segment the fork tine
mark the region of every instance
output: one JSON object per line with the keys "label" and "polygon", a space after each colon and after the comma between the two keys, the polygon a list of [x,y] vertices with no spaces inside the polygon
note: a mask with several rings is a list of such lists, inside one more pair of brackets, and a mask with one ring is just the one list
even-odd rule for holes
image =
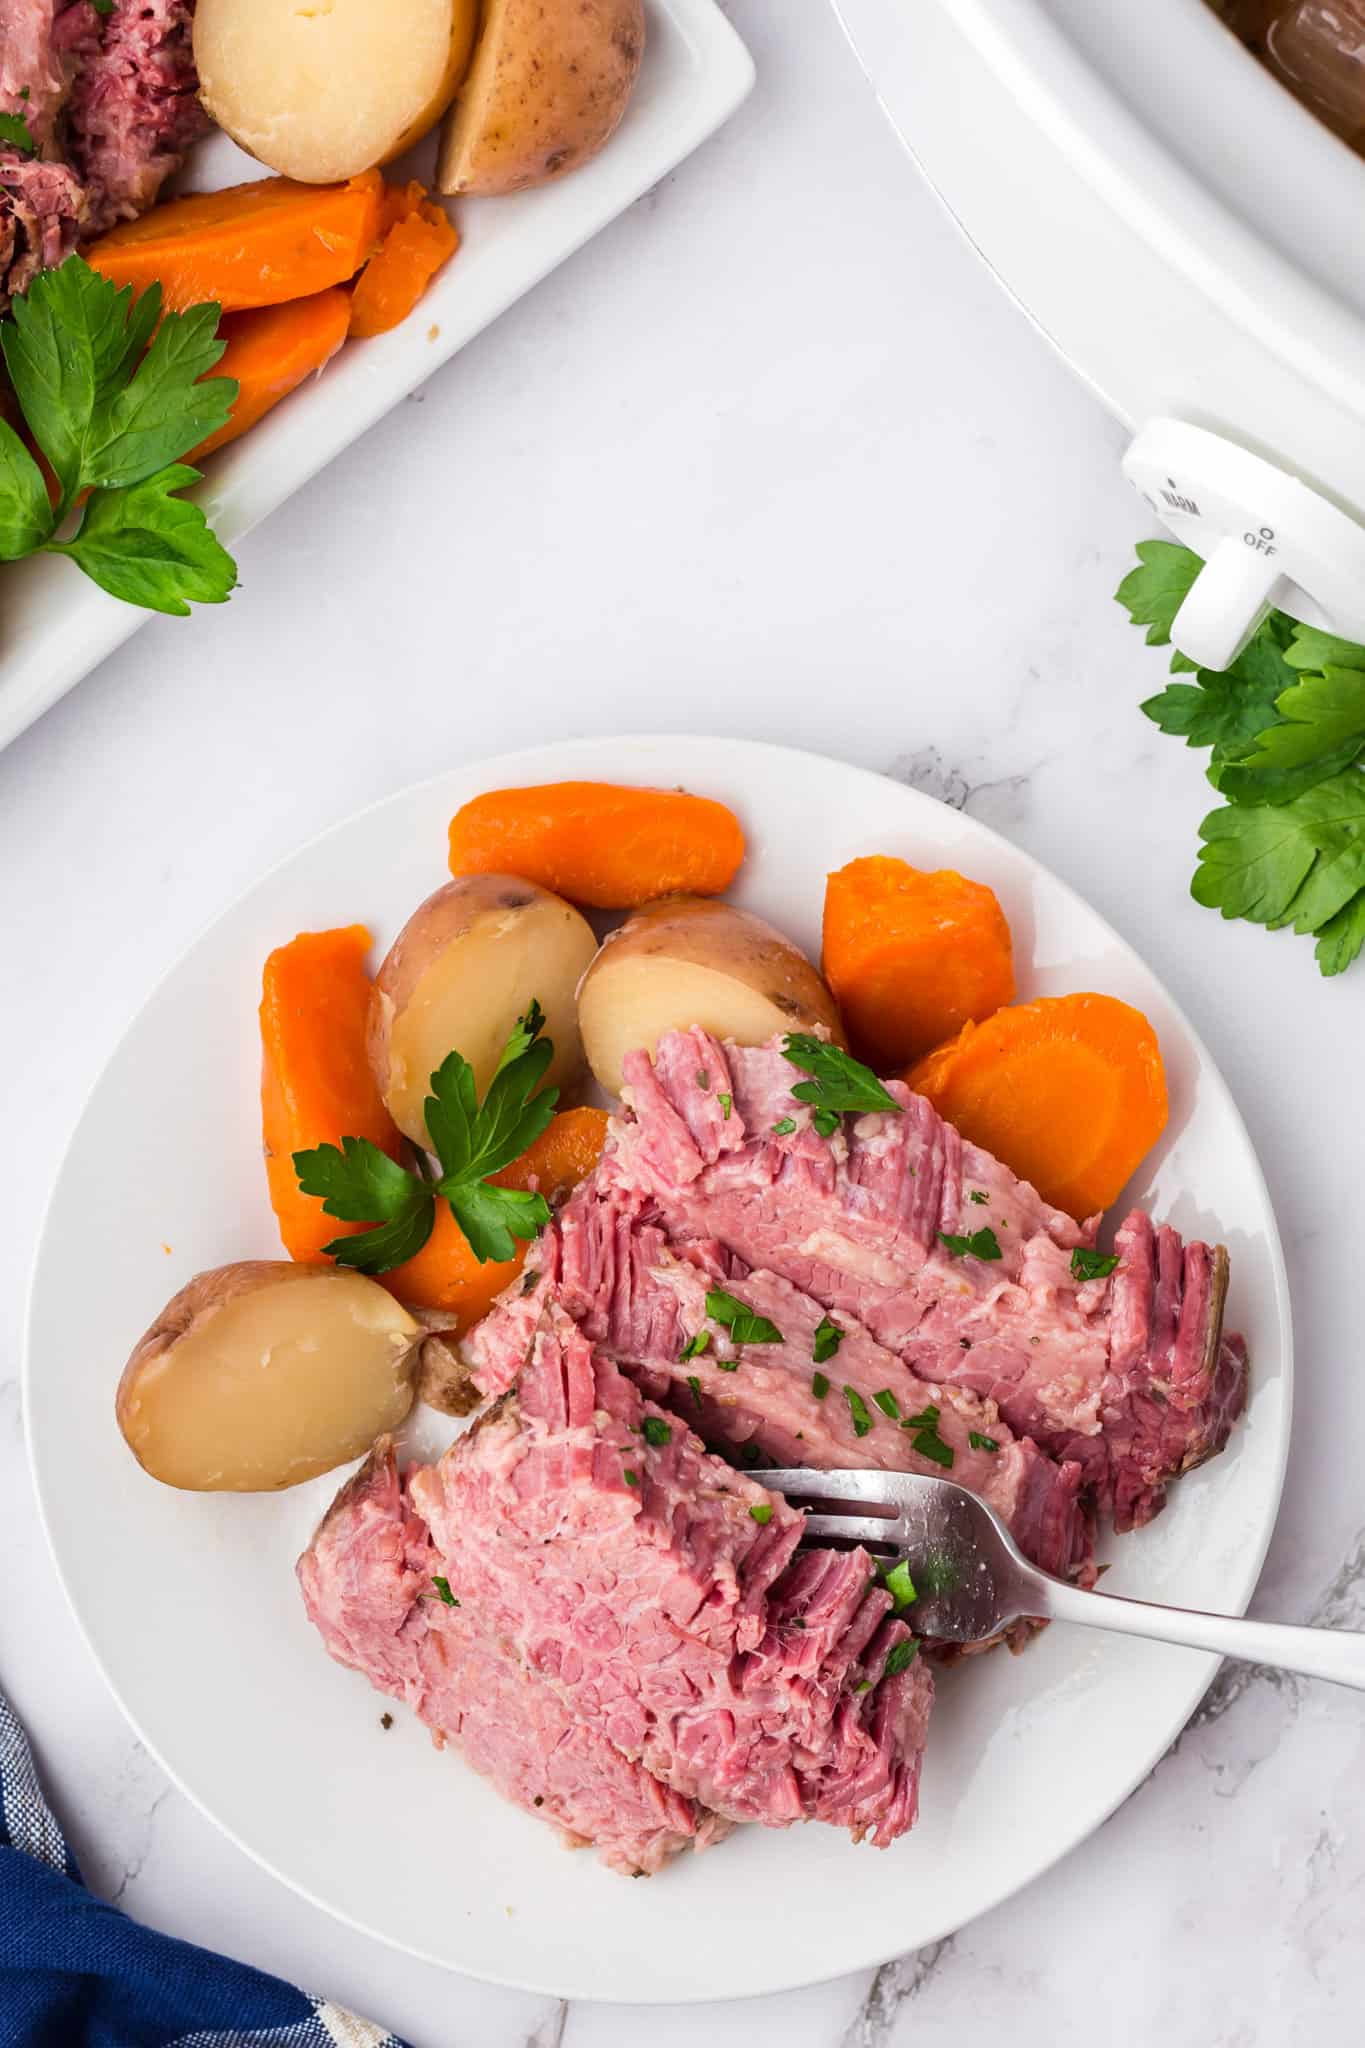
{"label": "fork tine", "polygon": [[900,1525],[898,1517],[884,1518],[863,1517],[840,1514],[827,1515],[815,1513],[806,1513],[802,1542],[837,1539],[864,1544],[874,1544],[900,1547]]}
{"label": "fork tine", "polygon": [[885,1499],[885,1483],[888,1475],[876,1470],[822,1470],[814,1468],[773,1468],[757,1467],[747,1474],[758,1482],[791,1498],[850,1499],[875,1508]]}

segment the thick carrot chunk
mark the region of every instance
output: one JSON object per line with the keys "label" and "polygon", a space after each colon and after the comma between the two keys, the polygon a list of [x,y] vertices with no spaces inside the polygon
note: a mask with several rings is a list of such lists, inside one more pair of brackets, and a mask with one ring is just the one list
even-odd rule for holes
{"label": "thick carrot chunk", "polygon": [[365,961],[372,937],[364,926],[303,934],[271,953],[265,964],[261,1006],[263,1139],[270,1196],[286,1251],[297,1260],[322,1263],[322,1246],[365,1226],[325,1216],[321,1199],[301,1192],[292,1162],[293,1152],[339,1142],[346,1135],[368,1138],[397,1160],[405,1144],[383,1105],[367,1060],[366,1033],[371,987]]}
{"label": "thick carrot chunk", "polygon": [[156,207],[137,220],[121,224],[84,251],[90,265],[120,287],[131,284],[138,293],[159,282],[166,310],[183,310],[200,302],[215,301],[225,313],[306,297],[351,278],[368,259],[378,236],[385,187],[378,171],[370,171],[341,185],[315,186],[273,177],[215,192],[188,195]]}
{"label": "thick carrot chunk", "polygon": [[926,1056],[905,1075],[906,1081],[969,1139],[1000,1159],[1052,1204],[1082,1220],[1109,1207],[1165,1129],[1168,1113],[1167,1090],[1159,1044],[1148,1020],[1137,1010],[1107,994],[1083,993],[1004,1008],[983,1023],[967,1023],[957,1038]]}
{"label": "thick carrot chunk", "polygon": [[682,792],[573,781],[486,793],[463,806],[450,823],[449,857],[452,874],[511,873],[539,883],[574,902],[601,909],[630,909],[669,894],[715,895],[729,887],[745,854],[743,832],[735,815],[721,803]]}
{"label": "thick carrot chunk", "polygon": [[881,1073],[892,1070],[943,1042],[969,1021],[984,1018],[1014,998],[1015,986],[1010,931],[993,891],[950,870],[923,872],[897,857],[873,856],[856,859],[828,877],[823,922],[823,975],[839,1003],[853,1047]]}
{"label": "thick carrot chunk", "polygon": [[284,304],[224,316],[218,334],[228,345],[212,376],[236,379],[239,390],[228,421],[185,459],[196,463],[216,449],[238,438],[310,375],[317,373],[346,341],[350,315],[350,298],[338,287]]}
{"label": "thick carrot chunk", "polygon": [[383,333],[399,324],[416,306],[436,272],[448,261],[458,247],[459,235],[443,208],[431,200],[422,184],[412,180],[406,187],[388,188],[382,215],[382,241],[356,282],[351,302],[350,334],[360,339]]}

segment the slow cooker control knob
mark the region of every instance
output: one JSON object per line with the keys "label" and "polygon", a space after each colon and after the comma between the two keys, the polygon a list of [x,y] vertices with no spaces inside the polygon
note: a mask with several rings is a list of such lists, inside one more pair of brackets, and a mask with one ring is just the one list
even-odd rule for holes
{"label": "slow cooker control knob", "polygon": [[1223,671],[1236,659],[1272,607],[1348,639],[1365,642],[1365,527],[1297,478],[1220,434],[1170,418],[1150,421],[1132,442],[1123,460],[1124,472],[1176,538],[1206,562],[1173,622],[1172,639],[1180,651],[1201,667]]}

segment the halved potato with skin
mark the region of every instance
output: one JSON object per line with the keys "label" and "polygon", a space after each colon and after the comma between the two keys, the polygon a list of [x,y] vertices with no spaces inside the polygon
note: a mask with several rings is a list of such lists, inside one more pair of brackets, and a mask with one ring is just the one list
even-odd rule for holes
{"label": "halved potato with skin", "polygon": [[601,1086],[619,1095],[624,1055],[638,1048],[652,1052],[660,1036],[671,1030],[696,1026],[744,1045],[762,1044],[778,1033],[826,1028],[840,1045],[844,1042],[837,1005],[811,963],[789,939],[754,914],[707,898],[667,898],[636,913],[605,940],[579,988],[579,1023],[589,1064]]}
{"label": "halved potato with skin", "polygon": [[116,1416],[123,1435],[144,1469],[167,1485],[190,1490],[270,1491],[302,1482],[364,1453],[379,1434],[396,1428],[412,1406],[421,1326],[383,1287],[367,1276],[337,1268],[263,1261],[237,1263],[201,1273],[174,1297],[134,1349],[117,1388]]}
{"label": "halved potato with skin", "polygon": [[291,178],[314,184],[346,179],[397,157],[433,125],[449,104],[468,66],[478,20],[478,0],[319,0],[319,4],[299,5],[297,0],[198,0],[192,31],[202,100],[219,125],[259,161]]}
{"label": "halved potato with skin", "polygon": [[603,147],[622,117],[642,59],[645,35],[643,0],[486,0],[483,24],[472,62],[443,132],[438,163],[438,186],[443,193],[503,194],[543,184],[587,162]]}
{"label": "halved potato with skin", "polygon": [[564,1086],[581,1071],[582,1055],[575,1004],[576,987],[597,946],[592,929],[576,909],[549,891],[512,875],[478,875],[456,878],[428,898],[410,918],[379,968],[371,1000],[368,1040],[370,1060],[382,1096],[397,1126],[414,1142],[428,1146],[424,1109],[432,1074],[453,1050],[470,1062],[480,1096],[486,1090],[516,1019],[537,999],[546,1017],[545,1037],[555,1046],[545,1085]]}

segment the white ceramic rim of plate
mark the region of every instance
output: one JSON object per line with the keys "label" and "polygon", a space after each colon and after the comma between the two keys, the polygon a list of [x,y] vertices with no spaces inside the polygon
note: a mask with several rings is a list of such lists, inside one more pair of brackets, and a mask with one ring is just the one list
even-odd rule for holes
{"label": "white ceramic rim of plate", "polygon": [[[940,810],[937,800],[875,771],[806,749],[725,735],[641,733],[583,736],[469,760],[391,792],[299,843],[218,910],[164,969],[145,999],[129,1017],[86,1094],[69,1140],[68,1152],[116,1054],[168,981],[219,925],[296,861],[385,806],[416,797],[453,778],[487,769],[490,787],[515,784],[519,769],[553,754],[563,780],[572,774],[575,761],[617,755],[616,779],[630,780],[624,765],[637,748],[653,754],[713,745],[771,766],[796,760],[827,766],[867,784],[896,789],[912,810]],[[27,1289],[21,1381],[26,1444],[41,1524],[60,1584],[82,1638],[126,1720],[167,1777],[211,1823],[259,1866],[338,1922],[416,1959],[507,1988],[605,2003],[648,2003],[639,1991],[566,1987],[535,1975],[480,1968],[416,1945],[346,1913],[285,1872],[217,1815],[210,1804],[167,1763],[126,1701],[91,1637],[70,1586],[54,1539],[32,1427],[33,1326],[50,1220],[63,1170],[59,1169],[44,1217]],[[972,830],[1102,928],[1117,950],[1159,985],[1172,1015],[1200,1064],[1201,1086],[1215,1088],[1242,1137],[1270,1225],[1265,1250],[1274,1295],[1283,1419],[1271,1494],[1257,1539],[1243,1548],[1226,1612],[1242,1614],[1253,1595],[1277,1521],[1292,1434],[1294,1369],[1289,1289],[1277,1219],[1258,1155],[1227,1083],[1185,1013],[1133,947],[1074,889],[1038,860],[992,829],[970,818]],[[985,1892],[969,1916],[955,1915],[917,1935],[917,1947],[943,1938],[1021,1891],[1093,1835],[1153,1769],[1199,1704],[1222,1660],[1211,1654],[1184,1652],[1191,1673],[1179,1714],[1085,1822],[1027,1875]],[[882,1964],[903,1951],[878,1945],[862,1956],[847,1955],[799,1974],[773,1976],[742,1991],[698,1989],[690,1995],[667,1994],[669,2005],[793,1991]]]}

